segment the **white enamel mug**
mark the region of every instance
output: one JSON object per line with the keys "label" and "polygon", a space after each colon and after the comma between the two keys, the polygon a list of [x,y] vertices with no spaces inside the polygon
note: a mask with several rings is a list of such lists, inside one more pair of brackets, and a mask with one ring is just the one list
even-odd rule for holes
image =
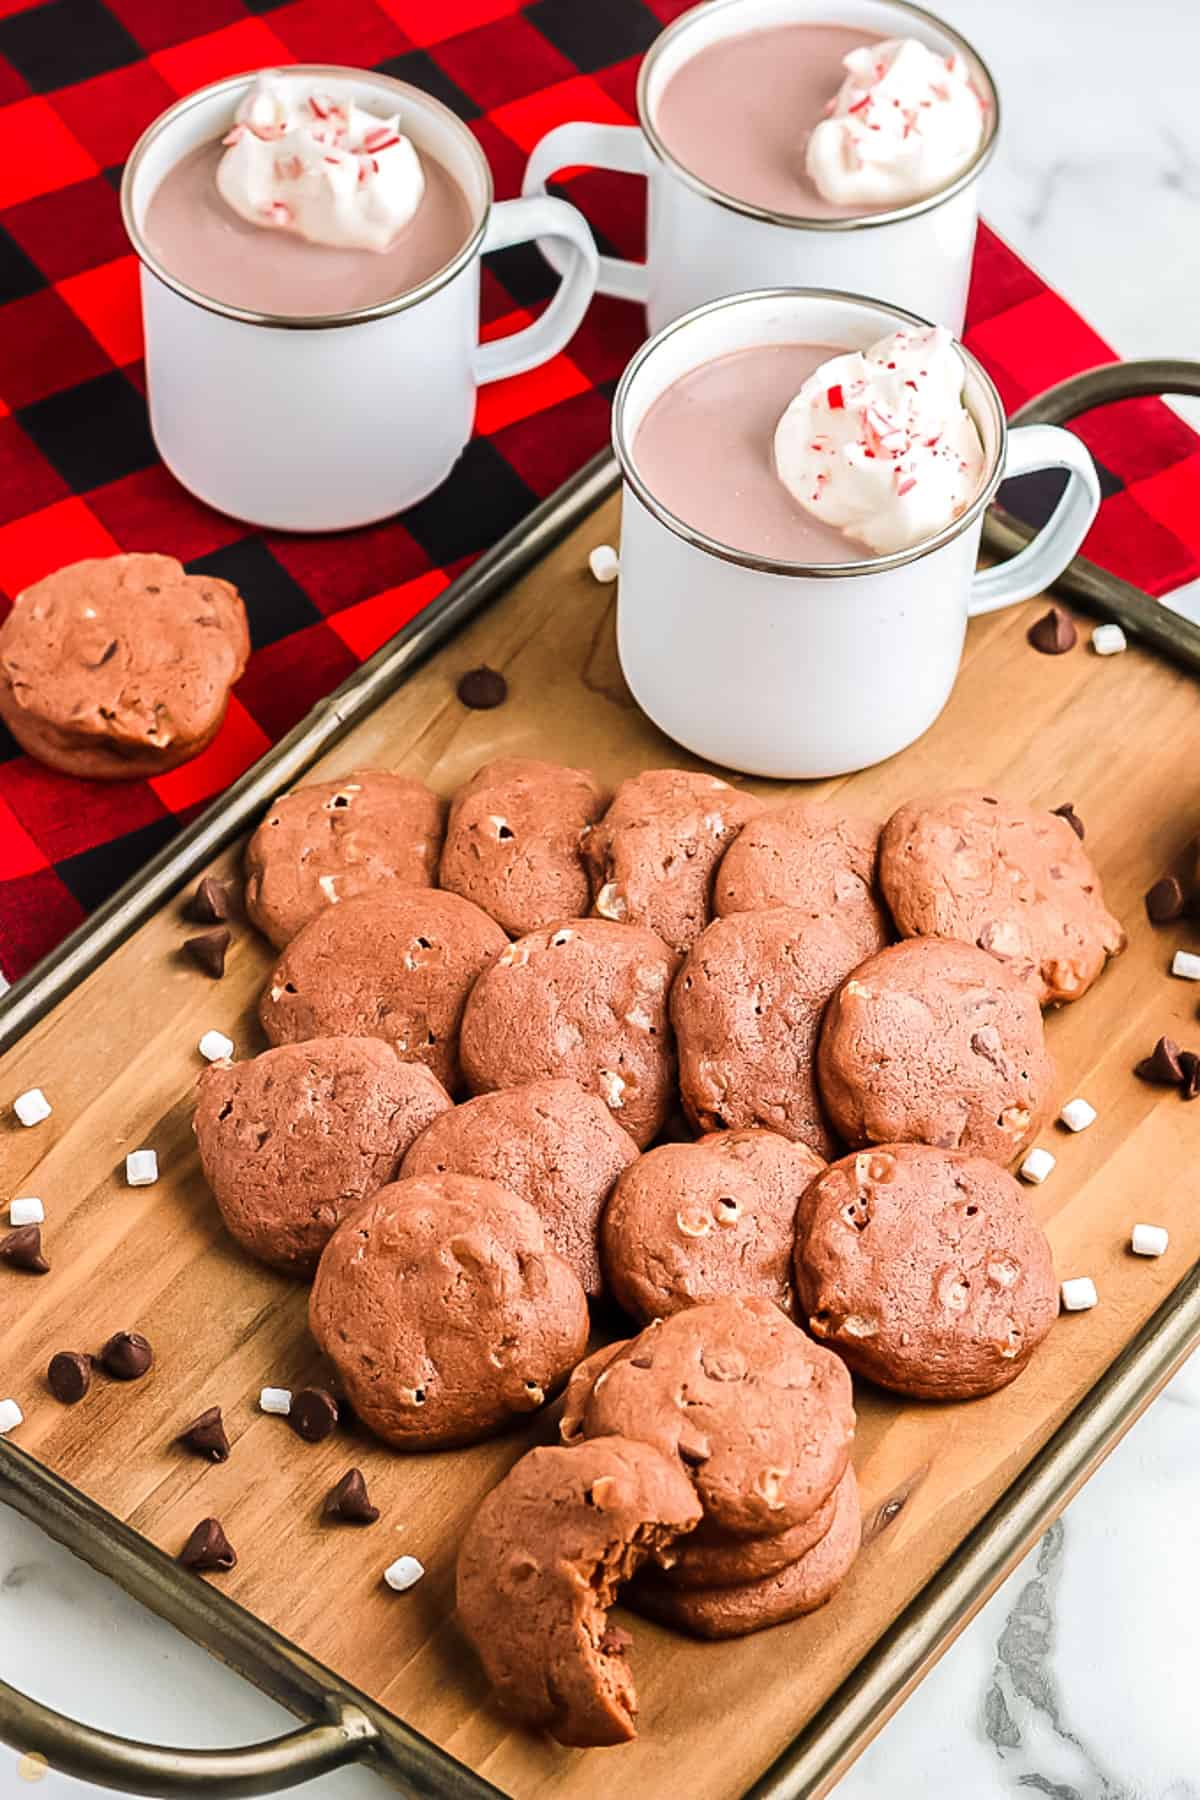
{"label": "white enamel mug", "polygon": [[[573,122],[553,129],[533,148],[522,186],[527,195],[542,194],[555,172],[583,165],[647,176],[647,258],[645,265],[602,256],[597,291],[645,304],[651,333],[710,298],[775,285],[818,286],[876,296],[961,332],[976,229],[978,179],[995,146],[999,109],[994,82],[983,60],[955,30],[922,8],[898,0],[710,0],[684,14],[657,39],[643,60],[637,91],[639,127]],[[935,195],[902,207],[847,219],[810,219],[775,213],[722,192],[696,176],[677,160],[656,127],[657,104],[670,77],[697,52],[723,39],[759,29],[805,21],[851,27],[888,37],[913,37],[942,54],[957,52],[967,62],[975,89],[988,103],[986,136],[970,165]],[[541,244],[549,261],[560,268],[556,246]]]}
{"label": "white enamel mug", "polygon": [[[984,483],[969,509],[936,536],[909,550],[841,564],[806,565],[750,555],[709,538],[665,509],[637,467],[637,432],[652,403],[678,378],[715,358],[753,346],[796,343],[863,349],[898,328],[925,325],[909,313],[860,296],[794,289],[758,292],[711,302],[663,329],[633,356],[613,402],[613,443],[624,476],[617,628],[620,663],[636,702],[660,728],[686,748],[714,762],[757,776],[815,779],[851,772],[887,758],[918,739],[940,714],[956,679],[968,618],[1027,599],[1051,583],[1076,553],[1100,505],[1100,487],[1092,459],[1079,438],[1061,428],[1039,425],[1007,430],[1002,404],[990,377],[965,349],[965,401],[980,433],[986,456]],[[1035,539],[1010,561],[978,574],[974,571],[985,509],[1003,478],[1049,468],[1066,470],[1069,482],[1053,515]]]}
{"label": "white enamel mug", "polygon": [[[142,232],[147,206],[162,177],[187,151],[223,136],[254,74],[224,80],[185,97],[150,126],[128,160],[121,191],[124,224],[140,262],[150,423],[162,461],[190,492],[223,512],[261,527],[307,531],[337,530],[373,522],[417,502],[444,481],[471,436],[477,386],[536,367],[563,348],[578,327],[594,290],[598,257],[589,227],[574,207],[548,196],[494,203],[490,169],[472,133],[442,103],[391,77],[348,68],[292,66],[287,72],[333,80],[362,106],[401,112],[404,132],[443,163],[468,197],[474,228],[454,259],[419,286],[377,306],[337,315],[297,318],[263,315],[214,301],[177,280],[150,252]],[[491,251],[548,235],[566,248],[564,279],[549,308],[525,330],[479,345],[480,257]]]}

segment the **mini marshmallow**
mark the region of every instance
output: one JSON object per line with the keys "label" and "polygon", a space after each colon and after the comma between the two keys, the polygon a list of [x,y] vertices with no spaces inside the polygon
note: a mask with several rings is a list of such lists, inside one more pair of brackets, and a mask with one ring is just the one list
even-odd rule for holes
{"label": "mini marshmallow", "polygon": [[1056,1164],[1056,1159],[1047,1149],[1036,1147],[1029,1151],[1018,1171],[1022,1179],[1036,1185],[1043,1183],[1052,1172]]}
{"label": "mini marshmallow", "polygon": [[23,1126],[31,1127],[43,1121],[51,1115],[52,1109],[41,1089],[33,1088],[19,1095],[13,1103],[13,1110]]}
{"label": "mini marshmallow", "polygon": [[9,1205],[9,1222],[12,1227],[19,1227],[43,1223],[45,1219],[45,1210],[40,1198],[32,1197],[16,1198]]}
{"label": "mini marshmallow", "polygon": [[1127,639],[1121,627],[1114,623],[1105,623],[1094,628],[1092,635],[1092,645],[1097,655],[1108,656],[1123,652],[1127,647]]}
{"label": "mini marshmallow", "polygon": [[426,1571],[418,1558],[406,1555],[400,1557],[385,1569],[383,1579],[392,1591],[403,1592],[417,1584]]}
{"label": "mini marshmallow", "polygon": [[209,1062],[232,1058],[234,1051],[234,1045],[232,1040],[219,1031],[212,1029],[203,1034],[198,1044],[199,1053]]}
{"label": "mini marshmallow", "polygon": [[1181,950],[1176,952],[1171,965],[1171,973],[1175,976],[1185,979],[1195,981],[1200,980],[1200,955]]}
{"label": "mini marshmallow", "polygon": [[613,582],[617,578],[619,571],[619,559],[616,550],[610,544],[602,544],[592,549],[588,559],[590,571],[598,582],[606,584]]}
{"label": "mini marshmallow", "polygon": [[1061,1285],[1061,1304],[1065,1311],[1078,1311],[1092,1309],[1097,1303],[1098,1297],[1094,1282],[1088,1277],[1067,1279]]}
{"label": "mini marshmallow", "polygon": [[1134,1226],[1131,1236],[1130,1247],[1134,1254],[1147,1257],[1158,1257],[1166,1252],[1170,1238],[1167,1229],[1159,1226],[1139,1223]]}
{"label": "mini marshmallow", "polygon": [[157,1154],[154,1150],[143,1148],[127,1154],[125,1164],[127,1184],[132,1187],[152,1185],[158,1180]]}
{"label": "mini marshmallow", "polygon": [[259,1402],[260,1410],[265,1413],[281,1416],[289,1416],[292,1403],[292,1394],[290,1390],[279,1388],[265,1387],[260,1391]]}
{"label": "mini marshmallow", "polygon": [[1085,1099],[1075,1098],[1066,1103],[1062,1108],[1059,1116],[1062,1123],[1072,1132],[1079,1132],[1085,1130],[1094,1123],[1097,1117],[1096,1111]]}
{"label": "mini marshmallow", "polygon": [[24,1416],[17,1402],[11,1398],[0,1399],[0,1436],[4,1435],[22,1424]]}

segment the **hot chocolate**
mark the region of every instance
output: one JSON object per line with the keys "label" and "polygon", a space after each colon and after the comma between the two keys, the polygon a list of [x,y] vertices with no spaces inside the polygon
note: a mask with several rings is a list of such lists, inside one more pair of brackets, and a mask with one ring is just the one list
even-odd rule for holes
{"label": "hot chocolate", "polygon": [[814,563],[848,562],[862,555],[840,532],[805,513],[778,479],[773,464],[773,437],[783,409],[809,376],[837,350],[828,345],[792,344],[763,346],[729,353],[691,370],[666,389],[649,408],[636,434],[632,451],[638,471],[654,496],[683,523],[734,549],[790,561]]}
{"label": "hot chocolate", "polygon": [[[169,273],[208,298],[258,313],[297,318],[351,312],[385,302],[417,287],[452,260],[471,234],[473,221],[467,195],[444,165],[387,121],[335,99],[328,120],[329,95],[287,96],[288,113],[277,99],[278,90],[259,83],[239,109],[238,121],[223,140],[190,150],[168,171],[149,201],[144,222],[146,245]],[[313,116],[297,122],[297,106]]]}
{"label": "hot chocolate", "polygon": [[984,136],[984,109],[962,57],[935,54],[913,39],[885,39],[861,29],[830,23],[797,22],[752,30],[719,39],[693,54],[668,80],[655,109],[654,123],[667,149],[683,167],[721,193],[786,217],[820,220],[855,217],[903,205],[939,190],[967,166]]}
{"label": "hot chocolate", "polygon": [[965,368],[948,332],[924,327],[892,334],[861,354],[810,344],[768,344],[730,352],[688,371],[663,391],[649,408],[636,433],[632,458],[650,493],[679,520],[731,549],[787,562],[837,565],[903,550],[933,536],[962,514],[981,486],[984,458],[977,428],[961,401]]}

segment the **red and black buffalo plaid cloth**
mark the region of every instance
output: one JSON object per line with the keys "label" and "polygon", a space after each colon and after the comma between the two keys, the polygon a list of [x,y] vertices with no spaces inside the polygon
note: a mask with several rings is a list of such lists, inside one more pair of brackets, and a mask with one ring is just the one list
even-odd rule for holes
{"label": "red and black buffalo plaid cloth", "polygon": [[[217,741],[194,762],[156,780],[130,784],[84,783],[53,773],[21,754],[0,727],[0,966],[9,981],[21,975],[363,659],[445,588],[453,577],[607,441],[611,391],[643,328],[639,309],[601,298],[568,351],[540,370],[483,390],[473,440],[448,484],[402,517],[355,533],[314,539],[248,531],[191,499],[157,462],[144,408],[136,264],[119,222],[120,165],[146,124],[183,93],[233,72],[300,61],[375,66],[432,92],[467,121],[490,160],[499,198],[517,194],[526,154],[549,127],[570,119],[632,122],[637,62],[661,27],[685,8],[683,0],[107,0],[0,0],[0,613],[25,585],[73,559],[133,550],[162,550],[235,583],[249,606],[254,652]],[[1200,574],[1200,441],[1158,401],[1136,401],[1093,415],[1079,429],[1100,462],[1106,502],[1086,549],[1097,561],[1158,593]],[[1067,374],[1113,357],[1105,343],[992,233],[981,232],[966,336],[1011,409]],[[485,331],[498,334],[524,323],[544,303],[553,281],[534,248],[490,257],[484,279]],[[643,196],[634,178],[582,173],[563,187],[591,218],[604,250],[640,254]],[[1033,491],[1014,507],[1036,515],[1045,497]]]}

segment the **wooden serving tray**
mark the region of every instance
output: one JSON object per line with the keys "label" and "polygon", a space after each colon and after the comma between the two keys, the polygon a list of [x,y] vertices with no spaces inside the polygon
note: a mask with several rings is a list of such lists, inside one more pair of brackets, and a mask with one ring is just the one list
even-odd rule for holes
{"label": "wooden serving tray", "polygon": [[[930,1578],[1190,1268],[1200,1250],[1187,1113],[1177,1095],[1139,1083],[1130,1070],[1162,1032],[1200,1044],[1195,986],[1166,978],[1170,956],[1189,928],[1151,928],[1140,898],[1151,881],[1186,855],[1199,823],[1193,764],[1194,689],[1187,677],[1136,648],[1117,658],[1036,656],[1024,640],[1036,603],[972,623],[961,678],[946,713],[923,740],[894,761],[850,779],[813,786],[880,818],[918,791],[980,782],[1047,806],[1073,801],[1130,946],[1084,1001],[1048,1019],[1060,1101],[1081,1093],[1099,1109],[1096,1125],[1079,1137],[1047,1129],[1059,1167],[1028,1202],[1049,1230],[1060,1275],[1091,1274],[1101,1295],[1095,1311],[1062,1318],[1026,1374],[1006,1392],[967,1405],[906,1404],[859,1385],[857,1464],[868,1540],[850,1579],[831,1605],[807,1619],[737,1642],[707,1646],[634,1619],[633,1665],[641,1702],[640,1739],[622,1750],[566,1751],[500,1717],[453,1617],[454,1559],[464,1524],[484,1493],[531,1442],[554,1438],[554,1413],[497,1442],[454,1453],[398,1455],[353,1430],[311,1447],[255,1404],[263,1384],[300,1387],[322,1373],[305,1325],[307,1290],[247,1260],[224,1234],[200,1173],[189,1121],[199,1036],[217,1026],[245,1057],[264,1047],[254,1008],[273,953],[249,927],[238,928],[224,980],[216,984],[177,955],[187,929],[176,902],[150,920],[29,1033],[0,1063],[0,1196],[41,1195],[51,1275],[38,1279],[0,1267],[0,1391],[16,1395],[27,1416],[13,1443],[173,1556],[200,1517],[219,1516],[240,1556],[235,1571],[208,1580],[321,1664],[512,1796],[727,1799],[760,1776]],[[617,501],[611,500],[430,661],[315,768],[314,779],[368,763],[407,769],[447,794],[495,754],[535,755],[592,766],[609,784],[647,766],[694,763],[636,711],[619,672],[614,640],[615,591],[587,575],[587,548],[617,536]],[[46,1393],[43,1371],[56,1349],[94,1350],[116,1329],[142,1330],[157,1352],[153,1374],[131,1387],[98,1378],[84,1404],[66,1410]],[[365,1531],[321,1523],[320,1503],[334,1480],[358,1463],[383,1519]],[[234,1447],[228,1464],[210,1467],[171,1441],[203,1408],[220,1403]],[[454,697],[457,675],[484,660],[508,674],[511,698],[499,711],[468,713]],[[1169,1226],[1171,1249],[1159,1262],[1128,1255],[1129,1229],[1138,1218]],[[26,1131],[6,1107],[29,1086],[42,1086],[55,1108],[48,1123]],[[380,1584],[383,1566],[407,1551],[426,1564],[426,1579],[401,1596]],[[124,1153],[143,1145],[157,1149],[161,1179],[145,1190],[125,1186]],[[778,802],[794,791],[786,784],[747,784]],[[796,705],[804,705],[805,670],[796,670]],[[234,851],[213,872],[236,870]]]}

